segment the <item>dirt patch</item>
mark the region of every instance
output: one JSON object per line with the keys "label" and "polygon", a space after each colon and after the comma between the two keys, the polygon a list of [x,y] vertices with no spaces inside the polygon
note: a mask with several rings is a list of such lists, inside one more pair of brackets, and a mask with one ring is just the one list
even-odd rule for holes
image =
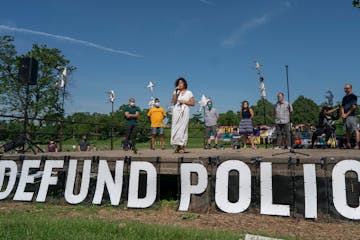
{"label": "dirt patch", "polygon": [[169,207],[162,207],[158,209],[126,209],[119,207],[89,207],[91,210],[76,209],[76,206],[66,205],[42,205],[31,203],[0,202],[0,212],[6,211],[21,210],[29,211],[44,210],[44,208],[50,208],[54,216],[65,217],[83,217],[103,219],[109,221],[119,221],[119,227],[125,226],[121,221],[138,221],[143,223],[189,227],[201,229],[228,230],[244,233],[263,234],[280,237],[278,236],[290,237],[296,239],[327,239],[331,240],[346,239],[359,239],[360,233],[360,222],[339,220],[330,220],[325,216],[320,216],[320,220],[306,220],[302,216],[296,217],[281,217],[260,215],[257,213],[248,212],[239,214],[228,214],[215,211],[207,213],[199,213],[181,212]]}
{"label": "dirt patch", "polygon": [[98,213],[100,218],[104,219],[119,220],[132,220],[147,223],[165,225],[170,225],[192,227],[202,229],[230,230],[245,233],[252,233],[259,234],[264,233],[276,236],[289,236],[293,238],[302,239],[358,239],[360,234],[359,223],[355,222],[340,221],[334,222],[324,222],[294,218],[267,216],[251,213],[232,214],[218,213],[220,212],[206,214],[192,213],[187,212],[185,213],[169,209],[161,209],[156,211],[152,210],[120,210],[106,211],[100,210]]}

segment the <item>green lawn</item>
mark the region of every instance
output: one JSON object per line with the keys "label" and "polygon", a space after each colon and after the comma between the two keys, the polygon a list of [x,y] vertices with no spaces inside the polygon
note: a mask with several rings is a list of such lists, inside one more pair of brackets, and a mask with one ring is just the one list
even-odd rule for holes
{"label": "green lawn", "polygon": [[58,206],[52,205],[34,204],[33,208],[4,210],[3,207],[0,213],[0,239],[34,239],[38,240],[45,239],[132,239],[139,239],[143,240],[148,239],[228,239],[243,239],[243,234],[232,232],[219,231],[199,230],[191,228],[150,224],[146,224],[129,220],[124,221],[108,220],[100,219],[96,213],[102,207],[88,207],[88,208],[73,206]]}
{"label": "green lawn", "polygon": [[[204,139],[203,138],[203,129],[192,129],[189,132],[188,144],[187,147],[190,148],[202,148]],[[111,150],[111,139],[101,140],[94,138],[90,138],[89,140],[92,149],[95,145],[97,150]],[[63,151],[71,151],[75,150],[78,143],[80,139],[73,138],[75,139],[69,139],[63,142]],[[164,137],[165,135],[165,144],[167,148],[170,148],[170,128],[165,128]],[[121,146],[121,142],[122,138],[120,137],[114,137],[114,150],[120,150]],[[137,147],[141,149],[146,148],[150,148],[150,136],[149,140],[145,142],[138,142]],[[45,149],[47,147],[41,146]]]}

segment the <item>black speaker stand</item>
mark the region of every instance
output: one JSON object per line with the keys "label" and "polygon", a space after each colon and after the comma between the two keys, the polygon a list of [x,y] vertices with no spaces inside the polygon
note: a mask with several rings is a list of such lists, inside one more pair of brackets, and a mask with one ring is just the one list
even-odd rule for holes
{"label": "black speaker stand", "polygon": [[24,137],[23,140],[22,150],[19,150],[18,152],[23,154],[29,151],[30,150],[32,151],[35,156],[39,151],[43,153],[44,153],[44,151],[28,138],[26,137]]}

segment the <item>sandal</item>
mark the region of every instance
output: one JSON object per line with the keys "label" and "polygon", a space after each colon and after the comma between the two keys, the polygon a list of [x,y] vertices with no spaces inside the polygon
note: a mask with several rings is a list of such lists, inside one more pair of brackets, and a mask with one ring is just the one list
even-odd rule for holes
{"label": "sandal", "polygon": [[185,148],[184,147],[180,147],[178,151],[178,152],[182,154],[185,153]]}
{"label": "sandal", "polygon": [[176,146],[174,153],[175,151],[175,153],[179,153],[180,149],[180,146]]}

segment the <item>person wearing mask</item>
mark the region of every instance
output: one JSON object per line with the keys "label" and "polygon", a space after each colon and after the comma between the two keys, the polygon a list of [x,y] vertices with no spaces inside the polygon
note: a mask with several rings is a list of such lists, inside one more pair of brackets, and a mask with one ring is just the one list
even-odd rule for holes
{"label": "person wearing mask", "polygon": [[156,135],[159,135],[161,148],[163,150],[165,149],[164,138],[164,127],[163,120],[166,116],[166,113],[164,109],[160,105],[160,100],[157,98],[155,98],[154,103],[154,107],[151,108],[148,112],[147,116],[149,117],[151,125],[151,149],[155,151],[155,145]]}
{"label": "person wearing mask", "polygon": [[80,151],[89,151],[90,149],[90,144],[87,140],[87,137],[84,135],[82,138],[82,139],[79,143],[77,148],[79,152]]}
{"label": "person wearing mask", "polygon": [[207,139],[207,144],[206,149],[211,149],[211,136],[215,137],[214,138],[214,142],[215,142],[214,148],[218,149],[218,145],[217,128],[217,121],[219,117],[219,114],[218,114],[216,109],[213,107],[213,103],[212,101],[208,101],[207,104],[205,111],[205,118],[204,116],[205,122],[205,136]]}
{"label": "person wearing mask", "polygon": [[48,152],[58,152],[58,149],[56,143],[52,140],[51,140],[48,145]]}
{"label": "person wearing mask", "polygon": [[124,112],[125,117],[126,121],[125,132],[125,150],[126,152],[129,148],[130,145],[135,154],[136,152],[137,154],[136,142],[137,124],[137,120],[140,115],[140,108],[135,105],[135,101],[134,97],[129,99],[129,104],[125,107]]}

